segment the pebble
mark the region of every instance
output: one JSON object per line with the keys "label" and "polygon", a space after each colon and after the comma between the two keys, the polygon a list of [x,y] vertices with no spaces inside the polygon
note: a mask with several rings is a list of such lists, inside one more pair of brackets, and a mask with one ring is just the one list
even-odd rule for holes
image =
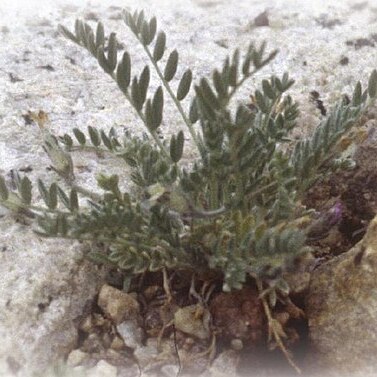
{"label": "pebble", "polygon": [[117,368],[103,360],[100,360],[94,368],[92,368],[88,371],[87,375],[91,377],[117,377]]}
{"label": "pebble", "polygon": [[231,346],[233,350],[239,351],[243,349],[243,341],[240,339],[233,339],[231,342]]}
{"label": "pebble", "polygon": [[166,377],[175,377],[178,375],[179,371],[179,366],[177,365],[168,364],[161,367],[161,376]]}
{"label": "pebble", "polygon": [[240,358],[239,354],[233,350],[226,350],[219,355],[214,361],[209,371],[209,377],[237,377],[237,369],[239,364]]}
{"label": "pebble", "polygon": [[143,336],[143,331],[136,321],[132,320],[127,321],[123,322],[117,326],[117,330],[119,334],[122,338],[124,342],[125,345],[130,348],[135,349],[138,347],[142,346]]}
{"label": "pebble", "polygon": [[125,320],[136,319],[139,313],[139,304],[135,298],[131,295],[108,285],[104,285],[101,289],[98,300],[98,304],[101,309],[117,324],[121,323]]}
{"label": "pebble", "polygon": [[112,340],[111,346],[110,346],[112,350],[118,351],[123,350],[125,346],[123,339],[117,336]]}
{"label": "pebble", "polygon": [[176,328],[184,333],[192,335],[200,339],[208,339],[210,335],[209,326],[210,314],[208,310],[197,305],[192,305],[181,308],[177,310],[174,316],[174,323]]}
{"label": "pebble", "polygon": [[69,354],[66,362],[69,367],[74,367],[80,365],[89,355],[86,353],[78,349],[74,350]]}

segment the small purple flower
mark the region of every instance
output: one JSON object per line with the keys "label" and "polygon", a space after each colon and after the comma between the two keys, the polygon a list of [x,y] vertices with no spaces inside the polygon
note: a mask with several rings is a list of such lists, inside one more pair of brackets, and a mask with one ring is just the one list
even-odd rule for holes
{"label": "small purple flower", "polygon": [[342,204],[339,202],[337,202],[325,215],[325,221],[331,226],[333,226],[339,223],[342,217],[343,209]]}

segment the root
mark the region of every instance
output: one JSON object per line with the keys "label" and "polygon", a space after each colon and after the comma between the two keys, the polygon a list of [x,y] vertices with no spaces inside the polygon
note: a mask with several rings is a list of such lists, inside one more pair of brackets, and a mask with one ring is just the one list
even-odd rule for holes
{"label": "root", "polygon": [[209,300],[212,294],[216,287],[216,284],[212,284],[208,281],[204,281],[202,285],[200,291],[200,295],[196,290],[195,285],[196,281],[196,277],[195,272],[192,276],[191,281],[189,293],[189,297],[192,297],[196,299],[198,303],[204,306],[207,306]]}
{"label": "root", "polygon": [[[262,302],[265,314],[267,318],[268,324],[268,333],[269,341],[273,337],[277,345],[280,349],[284,355],[288,362],[297,373],[300,374],[302,373],[301,369],[295,363],[291,354],[285,346],[282,340],[283,337],[287,337],[281,325],[277,320],[272,317],[271,311],[265,295],[261,295],[260,298]],[[262,282],[258,279],[256,279],[257,287],[260,294],[263,292],[263,286]]]}
{"label": "root", "polygon": [[168,275],[166,268],[164,268],[162,269],[163,279],[163,287],[167,298],[167,302],[170,303],[173,301],[173,298],[170,287],[170,283]]}

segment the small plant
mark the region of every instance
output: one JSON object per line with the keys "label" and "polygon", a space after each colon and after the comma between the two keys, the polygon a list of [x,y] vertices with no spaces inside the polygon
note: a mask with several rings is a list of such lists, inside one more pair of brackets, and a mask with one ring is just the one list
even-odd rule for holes
{"label": "small plant", "polygon": [[[280,339],[276,324],[268,311],[269,305],[274,306],[278,295],[287,296],[289,287],[281,277],[282,270],[299,255],[308,251],[306,235],[311,234],[310,208],[303,207],[302,201],[308,189],[322,176],[337,168],[350,166],[350,160],[339,160],[341,141],[358,122],[365,109],[375,101],[377,90],[377,71],[372,71],[366,91],[358,83],[350,101],[345,97],[338,102],[308,138],[296,142],[290,138],[293,129],[297,127],[298,105],[287,92],[294,82],[286,73],[281,77],[273,76],[262,81],[260,89],[254,91],[252,104],[231,105],[232,98],[245,81],[275,58],[277,51],[266,53],[266,45],[250,45],[243,55],[238,49],[224,61],[222,68],[213,71],[210,79],[202,78],[193,84],[193,72],[187,68],[176,86],[172,81],[177,72],[179,55],[176,49],[167,54],[166,64],[160,61],[167,53],[165,32],[157,30],[156,18],[146,19],[143,12],[124,12],[125,23],[143,47],[150,61],[139,74],[132,75],[132,63],[129,51],[118,57],[118,43],[114,32],[106,38],[102,23],[98,23],[96,31],[82,21],[76,21],[74,33],[60,25],[61,33],[91,53],[103,69],[116,83],[145,126],[145,135],[140,138],[127,134],[119,137],[115,129],[106,132],[89,126],[87,134],[75,127],[72,135],[66,134],[58,138],[43,130],[45,137],[44,147],[53,162],[54,169],[70,187],[67,191],[54,182],[48,187],[40,179],[37,184],[44,206],[32,205],[32,185],[28,178],[14,174],[15,191],[9,190],[2,176],[0,180],[1,204],[14,211],[25,213],[36,218],[38,235],[90,241],[107,246],[101,251],[94,247],[89,256],[100,263],[109,263],[133,274],[170,269],[184,269],[201,276],[217,276],[223,283],[223,291],[241,288],[248,277],[256,279],[274,336]],[[71,151],[105,151],[123,160],[132,170],[131,179],[139,189],[136,193],[121,192],[118,175],[98,175],[97,181],[104,194],[99,195],[75,184]],[[157,133],[162,123],[165,95],[170,96],[177,110],[177,117],[184,129],[171,136],[170,141],[162,141]],[[183,161],[185,140],[188,136],[197,151],[197,158],[190,164]],[[149,89],[151,66],[162,83],[153,94]],[[339,206],[325,220],[331,226],[341,210]],[[79,206],[78,194],[88,197],[88,206]],[[191,95],[191,104],[187,113],[181,102]]]}

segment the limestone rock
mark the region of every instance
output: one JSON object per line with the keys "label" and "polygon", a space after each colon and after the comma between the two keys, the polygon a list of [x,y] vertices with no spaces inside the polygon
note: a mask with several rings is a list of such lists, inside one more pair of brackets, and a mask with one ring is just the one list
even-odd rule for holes
{"label": "limestone rock", "polygon": [[8,364],[11,356],[11,369],[17,369],[20,376],[27,375],[44,367],[69,353],[76,346],[77,338],[77,324],[78,320],[86,309],[87,304],[93,300],[98,290],[98,286],[104,277],[103,271],[92,263],[84,259],[83,253],[79,244],[74,244],[59,240],[42,240],[36,237],[31,230],[17,224],[12,225],[13,219],[5,217],[0,224],[0,242],[4,247],[4,251],[0,253],[0,273],[1,277],[0,291],[0,359],[4,358]]}
{"label": "limestone rock", "polygon": [[309,335],[312,346],[311,359],[314,364],[327,370],[343,374],[361,371],[366,374],[371,373],[377,374],[377,239],[377,216],[371,223],[363,240],[349,251],[324,264],[314,271],[308,294],[306,312],[309,323]]}

